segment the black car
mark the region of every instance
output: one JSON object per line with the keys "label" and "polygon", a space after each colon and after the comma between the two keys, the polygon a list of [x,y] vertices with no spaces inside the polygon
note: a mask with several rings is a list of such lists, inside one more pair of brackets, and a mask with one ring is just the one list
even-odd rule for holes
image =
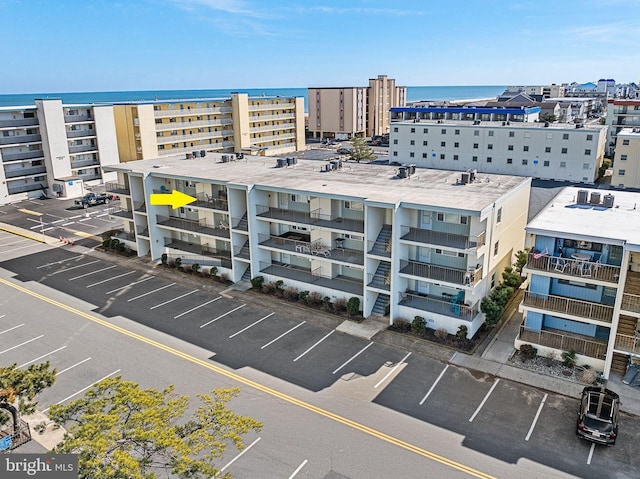
{"label": "black car", "polygon": [[612,391],[603,387],[593,386],[588,386],[583,389],[577,422],[576,435],[580,438],[588,440],[592,442],[611,446],[615,444],[618,432],[618,422],[620,402],[619,395]]}

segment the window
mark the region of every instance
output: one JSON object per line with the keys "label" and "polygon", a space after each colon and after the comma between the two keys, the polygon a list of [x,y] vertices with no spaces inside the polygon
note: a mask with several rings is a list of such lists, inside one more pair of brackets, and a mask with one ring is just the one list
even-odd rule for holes
{"label": "window", "polygon": [[587,156],[591,155],[591,149],[585,149],[585,153],[583,153]]}
{"label": "window", "polygon": [[493,144],[488,144],[487,147],[487,149],[492,150],[493,148]]}
{"label": "window", "polygon": [[397,145],[398,143],[398,139],[394,139],[393,144]]}
{"label": "window", "polygon": [[423,131],[424,134],[428,134],[428,128],[424,128]]}
{"label": "window", "polygon": [[474,136],[479,136],[479,130],[474,130]]}
{"label": "window", "polygon": [[561,154],[567,154],[568,149],[566,147],[564,148],[561,149]]}
{"label": "window", "polygon": [[513,138],[515,136],[515,132],[511,131],[510,131],[508,136],[511,138]]}
{"label": "window", "polygon": [[442,135],[446,135],[446,131],[448,130],[445,129],[441,129],[441,133]]}
{"label": "window", "polygon": [[496,219],[496,223],[500,223],[501,222],[502,214],[502,207],[500,207],[497,211]]}
{"label": "window", "polygon": [[446,147],[446,142],[442,141],[441,143],[441,147]]}
{"label": "window", "polygon": [[514,146],[512,145],[508,145],[508,151],[512,151],[514,150]]}
{"label": "window", "polygon": [[618,175],[620,176],[624,176],[626,172],[626,170],[624,169],[619,169],[618,171]]}
{"label": "window", "polygon": [[620,160],[622,161],[626,161],[628,157],[626,154],[624,154],[620,156]]}
{"label": "window", "polygon": [[550,132],[549,131],[546,135],[546,139],[551,139],[553,138],[553,134]]}
{"label": "window", "polygon": [[490,287],[492,290],[495,286],[496,282],[496,273],[494,273],[491,277],[491,282]]}
{"label": "window", "polygon": [[460,253],[452,251],[445,250],[439,249],[435,249],[435,253],[438,254],[449,256],[458,257],[464,257],[464,253]]}
{"label": "window", "polygon": [[398,156],[398,152],[396,151],[394,151],[393,154],[393,156]]}
{"label": "window", "polygon": [[410,145],[413,146],[415,145],[415,140],[410,140]]}
{"label": "window", "polygon": [[545,160],[543,163],[544,168],[545,167],[549,167],[550,165],[550,164],[549,160]]}
{"label": "window", "polygon": [[422,153],[422,158],[427,158],[428,157],[427,153]]}
{"label": "window", "polygon": [[551,147],[545,147],[545,153],[551,153]]}
{"label": "window", "polygon": [[566,168],[566,162],[562,161],[560,163],[560,168]]}
{"label": "window", "polygon": [[445,154],[440,154],[440,159],[443,160],[445,159]]}
{"label": "window", "polygon": [[460,131],[461,130],[457,129],[454,131],[454,135],[460,135]]}
{"label": "window", "polygon": [[454,144],[454,148],[458,148],[459,146],[459,142],[455,142]]}
{"label": "window", "polygon": [[428,145],[428,141],[426,140],[423,141],[423,146],[427,146]]}
{"label": "window", "polygon": [[513,159],[512,158],[508,158],[507,160],[507,164],[511,164],[513,163]]}
{"label": "window", "polygon": [[590,134],[586,136],[586,141],[592,141],[593,139],[593,135]]}
{"label": "window", "polygon": [[492,157],[487,157],[486,161],[487,163],[491,163],[492,161]]}
{"label": "window", "polygon": [[629,145],[629,141],[628,139],[624,139],[622,144],[625,146],[628,146]]}
{"label": "window", "polygon": [[494,131],[489,131],[488,134],[489,137],[493,137],[494,135]]}
{"label": "window", "polygon": [[363,211],[363,203],[361,202],[345,201],[344,204],[344,208],[347,209]]}
{"label": "window", "polygon": [[494,256],[498,254],[499,248],[499,241],[496,241],[495,245],[494,243],[494,248],[493,252]]}
{"label": "window", "polygon": [[478,149],[479,145],[478,143],[474,143],[473,146],[474,149]]}
{"label": "window", "polygon": [[528,161],[527,159],[523,159],[522,161],[522,165],[526,165],[524,166],[528,165]]}
{"label": "window", "polygon": [[455,161],[459,160],[459,157],[456,153],[453,157],[454,162]]}
{"label": "window", "polygon": [[473,156],[472,159],[473,162],[477,162],[478,161],[478,157],[477,156]]}
{"label": "window", "polygon": [[523,147],[523,151],[527,152],[529,151],[529,147],[530,146],[526,145],[524,146]]}
{"label": "window", "polygon": [[563,136],[562,140],[563,138],[563,140],[567,140],[569,139],[569,135],[568,133],[564,133]]}
{"label": "window", "polygon": [[453,213],[444,213],[440,212],[436,214],[437,221],[442,222],[461,224],[468,225],[468,217]]}
{"label": "window", "polygon": [[415,133],[415,129],[413,126],[410,130],[410,133]]}
{"label": "window", "polygon": [[396,133],[398,132],[398,127],[394,127],[393,131]]}

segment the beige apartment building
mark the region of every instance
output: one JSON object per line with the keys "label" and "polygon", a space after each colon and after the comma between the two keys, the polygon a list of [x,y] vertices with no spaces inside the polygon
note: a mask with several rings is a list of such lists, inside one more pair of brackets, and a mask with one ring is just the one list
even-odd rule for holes
{"label": "beige apartment building", "polygon": [[380,75],[374,79],[369,79],[369,87],[342,87],[308,88],[308,129],[314,138],[327,138],[382,135],[389,132],[390,109],[395,106],[404,106],[406,102],[406,87],[397,87],[394,79],[390,79],[385,75]]}
{"label": "beige apartment building", "polygon": [[233,93],[230,98],[218,99],[191,99],[118,103],[113,105],[118,141],[118,149],[121,162],[179,155],[204,156],[208,153],[238,153],[269,156],[286,154],[305,148],[304,97],[250,97],[245,93]]}
{"label": "beige apartment building", "polygon": [[640,128],[623,128],[615,137],[616,142],[613,166],[613,173],[611,181],[611,186],[626,188],[640,188]]}

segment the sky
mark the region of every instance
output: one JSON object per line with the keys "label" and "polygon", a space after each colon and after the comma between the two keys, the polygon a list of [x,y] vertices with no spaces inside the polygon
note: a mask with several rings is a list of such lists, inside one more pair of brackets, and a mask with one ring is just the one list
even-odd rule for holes
{"label": "sky", "polygon": [[0,36],[3,46],[0,56],[0,94],[47,92],[259,88],[297,88],[339,86],[367,86],[368,79],[383,74],[404,86],[545,84],[596,81],[600,78],[614,78],[618,83],[640,82],[640,0],[446,0],[310,0],[0,0]]}

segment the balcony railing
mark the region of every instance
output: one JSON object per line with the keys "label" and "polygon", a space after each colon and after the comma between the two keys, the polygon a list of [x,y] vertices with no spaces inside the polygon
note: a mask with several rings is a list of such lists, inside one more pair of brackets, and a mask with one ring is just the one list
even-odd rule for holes
{"label": "balcony railing", "polygon": [[553,295],[534,293],[526,290],[523,297],[522,305],[542,310],[555,312],[585,318],[589,318],[608,323],[612,322],[614,308],[611,306],[580,300]]}
{"label": "balcony railing", "polygon": [[197,243],[192,243],[177,239],[169,238],[165,238],[165,246],[201,256],[205,256],[213,258],[231,260],[231,254],[230,250],[212,248],[206,245],[202,245]]}
{"label": "balcony railing", "polygon": [[564,334],[546,330],[533,330],[521,325],[518,339],[525,342],[536,344],[562,351],[568,351],[573,350],[578,354],[604,360],[607,348],[607,342],[603,341],[590,340],[579,337],[576,335]]}
{"label": "balcony railing", "polygon": [[[620,267],[612,265],[589,262],[590,266],[590,276],[585,276],[583,267],[586,262],[567,258],[558,258],[545,254],[529,253],[526,268],[533,270],[557,273],[569,276],[582,278],[583,281],[596,280],[614,283],[618,282]],[[560,259],[560,266],[557,264]]]}
{"label": "balcony railing", "polygon": [[20,118],[22,119],[2,120],[0,122],[0,128],[10,127],[31,126],[38,125],[40,121],[36,118]]}
{"label": "balcony railing", "polygon": [[267,103],[256,105],[249,105],[248,108],[249,112],[269,110],[279,110],[290,109],[295,108],[295,103],[291,102],[285,103]]}
{"label": "balcony railing", "polygon": [[473,236],[456,234],[416,228],[408,226],[401,226],[401,239],[403,240],[455,248],[458,249],[474,249],[485,245],[485,233],[483,232],[477,236]]}
{"label": "balcony railing", "polygon": [[48,187],[47,182],[40,182],[36,183],[31,183],[24,185],[11,186],[9,183],[7,187],[8,194],[15,194],[32,191],[42,190]]}
{"label": "balcony railing", "polygon": [[65,115],[64,118],[65,123],[85,122],[94,121],[93,117],[89,115],[70,115],[72,116]]}
{"label": "balcony railing", "polygon": [[317,286],[345,292],[352,294],[359,295],[363,295],[363,281],[338,275],[334,277],[330,277],[320,274],[321,267],[313,271],[309,268],[305,268],[297,266],[284,264],[275,264],[259,262],[260,272],[280,277],[311,284]]}
{"label": "balcony railing", "polygon": [[67,130],[66,133],[67,138],[93,137],[96,136],[96,131],[93,129],[83,129],[79,130]]}
{"label": "balcony railing", "polygon": [[4,136],[0,137],[0,145],[19,144],[38,142],[41,142],[41,135],[37,134],[32,134],[30,135],[20,135],[4,137]]}
{"label": "balcony railing", "polygon": [[98,149],[97,145],[80,145],[76,146],[70,146],[69,149],[69,153],[71,154],[87,152],[92,151],[97,151]]}
{"label": "balcony railing", "polygon": [[30,168],[23,168],[5,171],[5,178],[14,178],[24,176],[34,175],[46,173],[46,169],[45,165],[40,167]]}
{"label": "balcony railing", "polygon": [[156,131],[179,130],[198,128],[204,128],[225,125],[233,125],[233,118],[224,118],[218,119],[203,120],[199,120],[188,122],[179,122],[155,123]]}
{"label": "balcony railing", "polygon": [[344,248],[333,248],[323,245],[321,241],[316,241],[312,242],[290,239],[272,235],[258,234],[259,244],[263,246],[268,246],[276,249],[298,253],[307,256],[314,256],[329,260],[340,261],[360,265],[364,265],[364,255],[363,251]]}
{"label": "balcony railing", "polygon": [[72,169],[75,169],[90,166],[100,166],[100,161],[97,159],[90,158],[92,159],[85,159],[79,160],[75,159],[71,160],[70,164]]}
{"label": "balcony railing", "polygon": [[462,285],[473,286],[477,284],[482,278],[482,266],[468,270],[464,270],[442,266],[410,260],[400,260],[400,273],[415,276]]}
{"label": "balcony railing", "polygon": [[132,220],[133,220],[133,212],[128,210],[121,207],[111,207],[107,209],[110,216],[117,217],[126,218]]}
{"label": "balcony railing", "polygon": [[479,313],[479,301],[474,305],[460,304],[451,302],[451,300],[444,300],[435,296],[423,295],[415,293],[400,293],[399,305],[456,318],[468,321],[472,321]]}
{"label": "balcony railing", "polygon": [[107,192],[120,195],[120,194],[130,196],[131,194],[130,189],[127,185],[119,184],[115,182],[105,182],[105,188]]}
{"label": "balcony railing", "polygon": [[230,232],[227,225],[222,222],[217,227],[209,223],[204,219],[194,220],[157,215],[157,224],[160,226],[170,227],[175,229],[189,231],[202,234],[230,239]]}
{"label": "balcony railing", "polygon": [[249,120],[250,124],[266,121],[273,120],[278,120],[295,119],[296,117],[295,113],[283,113],[272,115],[249,116]]}
{"label": "balcony railing", "polygon": [[622,300],[621,309],[627,311],[638,313],[640,313],[640,296],[632,294],[624,293]]}
{"label": "balcony railing", "polygon": [[191,116],[212,114],[231,113],[233,108],[229,106],[225,106],[223,107],[197,108],[185,109],[178,109],[156,110],[154,112],[154,118],[174,117],[178,117]]}
{"label": "balcony railing", "polygon": [[112,237],[122,240],[130,241],[131,242],[136,242],[136,237],[135,233],[131,232],[127,232],[121,231],[114,236]]}
{"label": "balcony railing", "polygon": [[212,209],[224,211],[228,211],[228,201],[225,199],[216,198],[205,193],[197,193],[195,196],[197,200],[188,206],[193,206]]}
{"label": "balcony railing", "polygon": [[233,130],[221,130],[223,131],[200,132],[189,134],[161,136],[156,136],[156,142],[159,144],[167,144],[184,142],[188,142],[212,138],[217,138],[228,137],[233,136]]}
{"label": "balcony railing", "polygon": [[640,337],[636,336],[626,335],[620,334],[616,334],[616,339],[614,349],[640,355]]}
{"label": "balcony railing", "polygon": [[10,161],[21,160],[39,158],[44,158],[44,152],[41,150],[31,150],[17,153],[9,154],[2,154],[3,162],[8,162]]}

